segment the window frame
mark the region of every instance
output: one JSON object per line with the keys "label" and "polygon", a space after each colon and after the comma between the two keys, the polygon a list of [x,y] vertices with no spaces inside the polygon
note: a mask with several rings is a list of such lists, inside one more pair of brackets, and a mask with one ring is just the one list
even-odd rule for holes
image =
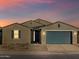
{"label": "window frame", "polygon": [[16,29],[14,30],[12,30],[12,38],[15,39],[15,40],[20,38],[20,30]]}

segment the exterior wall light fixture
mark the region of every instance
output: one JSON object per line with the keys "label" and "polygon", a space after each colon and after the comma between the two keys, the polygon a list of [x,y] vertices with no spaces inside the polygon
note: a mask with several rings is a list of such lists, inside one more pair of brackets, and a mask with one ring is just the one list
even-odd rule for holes
{"label": "exterior wall light fixture", "polygon": [[41,34],[46,35],[46,33],[44,32]]}

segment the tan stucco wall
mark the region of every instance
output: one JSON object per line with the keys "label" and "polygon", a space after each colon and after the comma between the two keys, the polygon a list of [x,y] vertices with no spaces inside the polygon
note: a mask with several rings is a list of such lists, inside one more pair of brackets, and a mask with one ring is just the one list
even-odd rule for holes
{"label": "tan stucco wall", "polygon": [[[26,28],[22,27],[18,25],[12,25],[14,26],[10,26],[3,29],[3,44],[6,43],[8,44],[13,43],[30,43],[30,30]],[[13,39],[12,36],[12,30],[20,30],[21,34],[20,32],[21,35],[21,38],[17,39]]]}
{"label": "tan stucco wall", "polygon": [[[73,38],[72,43],[72,44],[77,45],[77,35],[77,31],[74,31],[72,34],[72,40]],[[75,32],[76,34],[74,34]]]}
{"label": "tan stucco wall", "polygon": [[47,33],[43,30],[41,32],[41,43],[42,45],[46,45],[46,35],[47,34],[43,35],[43,32]]}

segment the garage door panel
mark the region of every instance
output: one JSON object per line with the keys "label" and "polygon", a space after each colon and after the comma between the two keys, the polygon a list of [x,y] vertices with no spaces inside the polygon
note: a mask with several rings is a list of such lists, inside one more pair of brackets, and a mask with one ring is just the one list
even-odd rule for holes
{"label": "garage door panel", "polygon": [[46,36],[46,42],[49,44],[70,44],[71,42],[71,32],[67,31],[47,31]]}

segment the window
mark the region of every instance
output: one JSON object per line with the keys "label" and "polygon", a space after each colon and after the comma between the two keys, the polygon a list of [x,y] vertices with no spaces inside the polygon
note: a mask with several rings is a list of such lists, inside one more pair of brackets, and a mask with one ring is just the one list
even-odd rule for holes
{"label": "window", "polygon": [[60,24],[58,24],[58,28],[60,28]]}
{"label": "window", "polygon": [[13,38],[15,39],[19,39],[19,30],[14,30],[13,33]]}

